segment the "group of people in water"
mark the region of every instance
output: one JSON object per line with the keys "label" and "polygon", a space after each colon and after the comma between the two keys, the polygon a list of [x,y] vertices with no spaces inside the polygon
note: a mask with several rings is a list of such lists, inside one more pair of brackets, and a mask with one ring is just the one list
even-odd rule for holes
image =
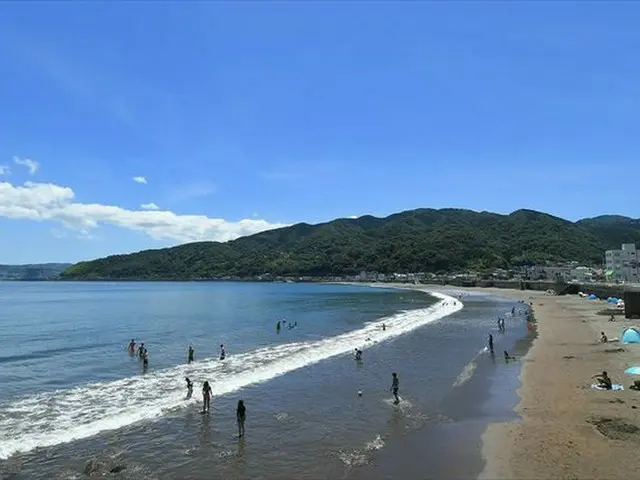
{"label": "group of people in water", "polygon": [[297,321],[291,322],[292,321],[287,322],[286,318],[278,321],[276,325],[276,329],[277,333],[280,333],[282,328],[286,327],[290,330],[297,327],[298,326]]}
{"label": "group of people in water", "polygon": [[[138,356],[143,363],[145,371],[149,361],[149,353],[144,343],[137,345],[135,339],[131,339],[127,347],[128,351],[131,356]],[[242,399],[237,402],[236,415],[238,427],[238,438],[244,437],[245,433],[246,408]],[[207,414],[210,410],[212,391],[211,385],[208,381],[204,381],[202,388],[203,406],[201,414]],[[394,405],[399,404],[400,398],[398,394],[399,390],[399,379],[397,373],[392,372],[392,382],[390,390],[394,397]],[[286,324],[289,330],[297,327],[297,322],[288,322],[285,320],[279,320],[276,327],[278,334]],[[185,377],[187,392],[186,399],[191,399],[193,395],[194,383],[189,377]],[[195,361],[195,351],[192,345],[189,345],[187,353],[187,363],[191,363]],[[362,363],[362,357],[363,351],[359,348],[355,348],[355,358],[358,363]],[[221,343],[220,350],[219,360],[223,361],[226,357],[225,345]],[[382,331],[386,331],[387,327],[384,323],[381,326]],[[357,395],[361,396],[363,392],[359,391]]]}
{"label": "group of people in water", "polygon": [[143,363],[143,368],[148,368],[149,354],[148,350],[142,342],[138,347],[136,344],[135,339],[131,339],[131,340],[128,346],[129,355],[133,356],[137,355]]}
{"label": "group of people in water", "polygon": [[[525,312],[527,323],[531,321],[530,311],[524,310],[522,311],[518,310],[514,307],[512,307],[511,312],[511,316],[514,317]],[[501,334],[506,332],[505,321],[505,317],[499,317],[497,320],[498,330]],[[494,350],[494,339],[492,334],[488,334],[488,348],[490,353],[493,359],[495,353]],[[511,360],[517,360],[514,356],[510,355],[508,351],[504,350],[503,354],[505,362],[507,363]]]}
{"label": "group of people in water", "polygon": [[[238,428],[238,437],[240,438],[244,437],[245,432],[246,410],[243,399],[239,399],[237,405],[236,412],[236,416]],[[212,389],[208,381],[204,381],[202,389],[203,401],[203,408],[201,413],[205,414],[209,413],[210,409],[212,393]],[[187,399],[191,399],[193,392],[193,383],[187,376],[185,379],[187,386]]]}

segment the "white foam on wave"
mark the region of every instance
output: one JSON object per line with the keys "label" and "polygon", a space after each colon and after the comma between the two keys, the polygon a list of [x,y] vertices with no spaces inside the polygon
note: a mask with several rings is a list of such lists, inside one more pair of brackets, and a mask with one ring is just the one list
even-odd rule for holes
{"label": "white foam on wave", "polygon": [[[271,346],[228,357],[223,363],[217,359],[210,359],[110,382],[88,384],[76,388],[39,394],[14,401],[8,405],[0,405],[0,459],[5,459],[16,453],[59,444],[92,436],[104,431],[113,430],[141,421],[160,417],[167,412],[196,403],[195,398],[185,399],[185,375],[195,382],[210,381],[213,397],[225,395],[247,386],[264,382],[287,373],[338,355],[352,353],[354,346],[363,346],[369,337],[379,341],[388,340],[440,319],[463,308],[462,302],[441,293],[428,292],[441,300],[428,308],[402,312],[366,325],[362,328],[314,342],[302,342]],[[389,327],[385,332],[380,329],[383,322]]]}
{"label": "white foam on wave", "polygon": [[472,361],[466,364],[462,371],[458,376],[455,381],[453,385],[454,388],[458,387],[462,385],[471,379],[477,367],[477,361],[478,357],[488,352],[489,350],[488,345],[480,349]]}

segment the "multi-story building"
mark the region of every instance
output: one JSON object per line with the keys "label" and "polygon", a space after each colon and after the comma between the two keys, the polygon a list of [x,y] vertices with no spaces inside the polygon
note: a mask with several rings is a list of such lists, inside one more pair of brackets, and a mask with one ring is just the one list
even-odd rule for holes
{"label": "multi-story building", "polygon": [[605,260],[607,276],[615,280],[635,283],[640,282],[640,270],[638,262],[638,252],[635,244],[623,244],[619,250],[607,250],[605,254]]}

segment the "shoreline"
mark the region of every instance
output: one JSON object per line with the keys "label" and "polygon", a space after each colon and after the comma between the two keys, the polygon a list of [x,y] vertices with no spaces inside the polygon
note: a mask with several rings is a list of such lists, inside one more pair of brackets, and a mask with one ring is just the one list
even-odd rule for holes
{"label": "shoreline", "polygon": [[[610,339],[620,337],[623,327],[633,325],[632,321],[609,322],[608,317],[596,313],[606,306],[601,301],[591,301],[574,296],[552,296],[543,292],[498,289],[456,288],[468,292],[482,292],[533,303],[537,335],[522,361],[517,392],[519,401],[514,410],[518,420],[489,424],[482,436],[482,453],[486,466],[479,476],[480,480],[548,478],[582,479],[587,478],[630,479],[630,467],[637,456],[637,449],[640,445],[640,395],[627,387],[636,379],[623,373],[626,368],[640,363],[640,349],[633,345],[622,345],[616,342],[599,343],[600,332],[604,332]],[[624,384],[624,391],[597,391],[590,388],[592,376],[604,370],[608,372],[614,383]]]}
{"label": "shoreline", "polygon": [[[521,333],[514,343],[507,347],[510,353],[518,358],[518,364],[515,370],[500,374],[490,373],[492,393],[487,392],[489,403],[482,407],[480,417],[475,414],[468,418],[464,417],[457,421],[453,431],[466,432],[460,439],[461,440],[471,434],[474,440],[465,445],[457,444],[456,448],[465,453],[455,460],[461,463],[449,472],[457,478],[482,478],[490,461],[485,444],[492,440],[487,438],[486,431],[496,424],[519,422],[518,404],[520,404],[521,372],[529,357],[528,356],[537,337],[537,331],[527,331]],[[473,298],[483,297],[490,300],[529,303],[529,296],[549,298],[546,293],[538,291],[509,290],[501,288],[460,287],[416,284],[388,283],[378,282],[371,284],[341,282],[344,284],[371,287],[420,291],[434,296],[445,294],[458,299],[459,293],[464,295],[460,300],[465,307],[473,305]],[[427,439],[425,444],[418,439],[418,444],[433,449],[443,448],[442,440],[435,443]],[[356,475],[353,479],[366,478],[366,474],[360,476]],[[489,475],[486,480],[494,480],[498,477]],[[394,464],[393,460],[387,460],[386,464]],[[422,439],[429,438],[423,434]],[[488,374],[486,370],[481,375]],[[412,448],[408,445],[402,448]],[[453,435],[442,431],[446,435]],[[536,322],[535,315],[532,320]]]}

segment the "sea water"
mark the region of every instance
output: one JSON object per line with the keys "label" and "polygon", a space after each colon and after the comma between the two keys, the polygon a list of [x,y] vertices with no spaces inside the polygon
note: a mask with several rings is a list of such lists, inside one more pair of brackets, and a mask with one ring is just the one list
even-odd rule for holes
{"label": "sea water", "polygon": [[[456,319],[464,304],[447,296],[412,291],[311,284],[191,283],[0,283],[0,383],[4,387],[0,393],[0,458],[14,475],[48,475],[81,471],[86,458],[105,451],[124,456],[131,472],[142,471],[147,478],[197,478],[213,468],[227,478],[279,478],[296,473],[297,478],[313,478],[367,463],[372,453],[383,449],[396,421],[403,428],[415,428],[436,417],[436,401],[425,401],[417,385],[425,371],[438,365],[438,357],[448,358],[447,353],[433,350],[449,338],[451,324],[462,348],[453,364],[439,367],[442,377],[430,375],[442,392],[461,383],[469,355],[484,343],[481,333]],[[247,441],[235,440],[234,405],[241,396],[247,405]],[[131,338],[144,342],[150,353],[149,367],[144,370],[139,359],[129,356],[125,346]],[[199,390],[204,379],[210,381],[213,393],[211,414],[200,416],[201,400]],[[397,408],[390,404],[391,370],[399,370],[403,401]],[[433,337],[437,342],[402,347],[404,341]],[[186,399],[186,376],[196,383],[193,398]],[[364,349],[364,361],[358,365],[352,357],[355,347]],[[297,322],[297,328],[276,330],[277,321]],[[186,365],[187,346],[194,346],[196,361]],[[218,360],[219,344],[225,344],[227,359]]]}

